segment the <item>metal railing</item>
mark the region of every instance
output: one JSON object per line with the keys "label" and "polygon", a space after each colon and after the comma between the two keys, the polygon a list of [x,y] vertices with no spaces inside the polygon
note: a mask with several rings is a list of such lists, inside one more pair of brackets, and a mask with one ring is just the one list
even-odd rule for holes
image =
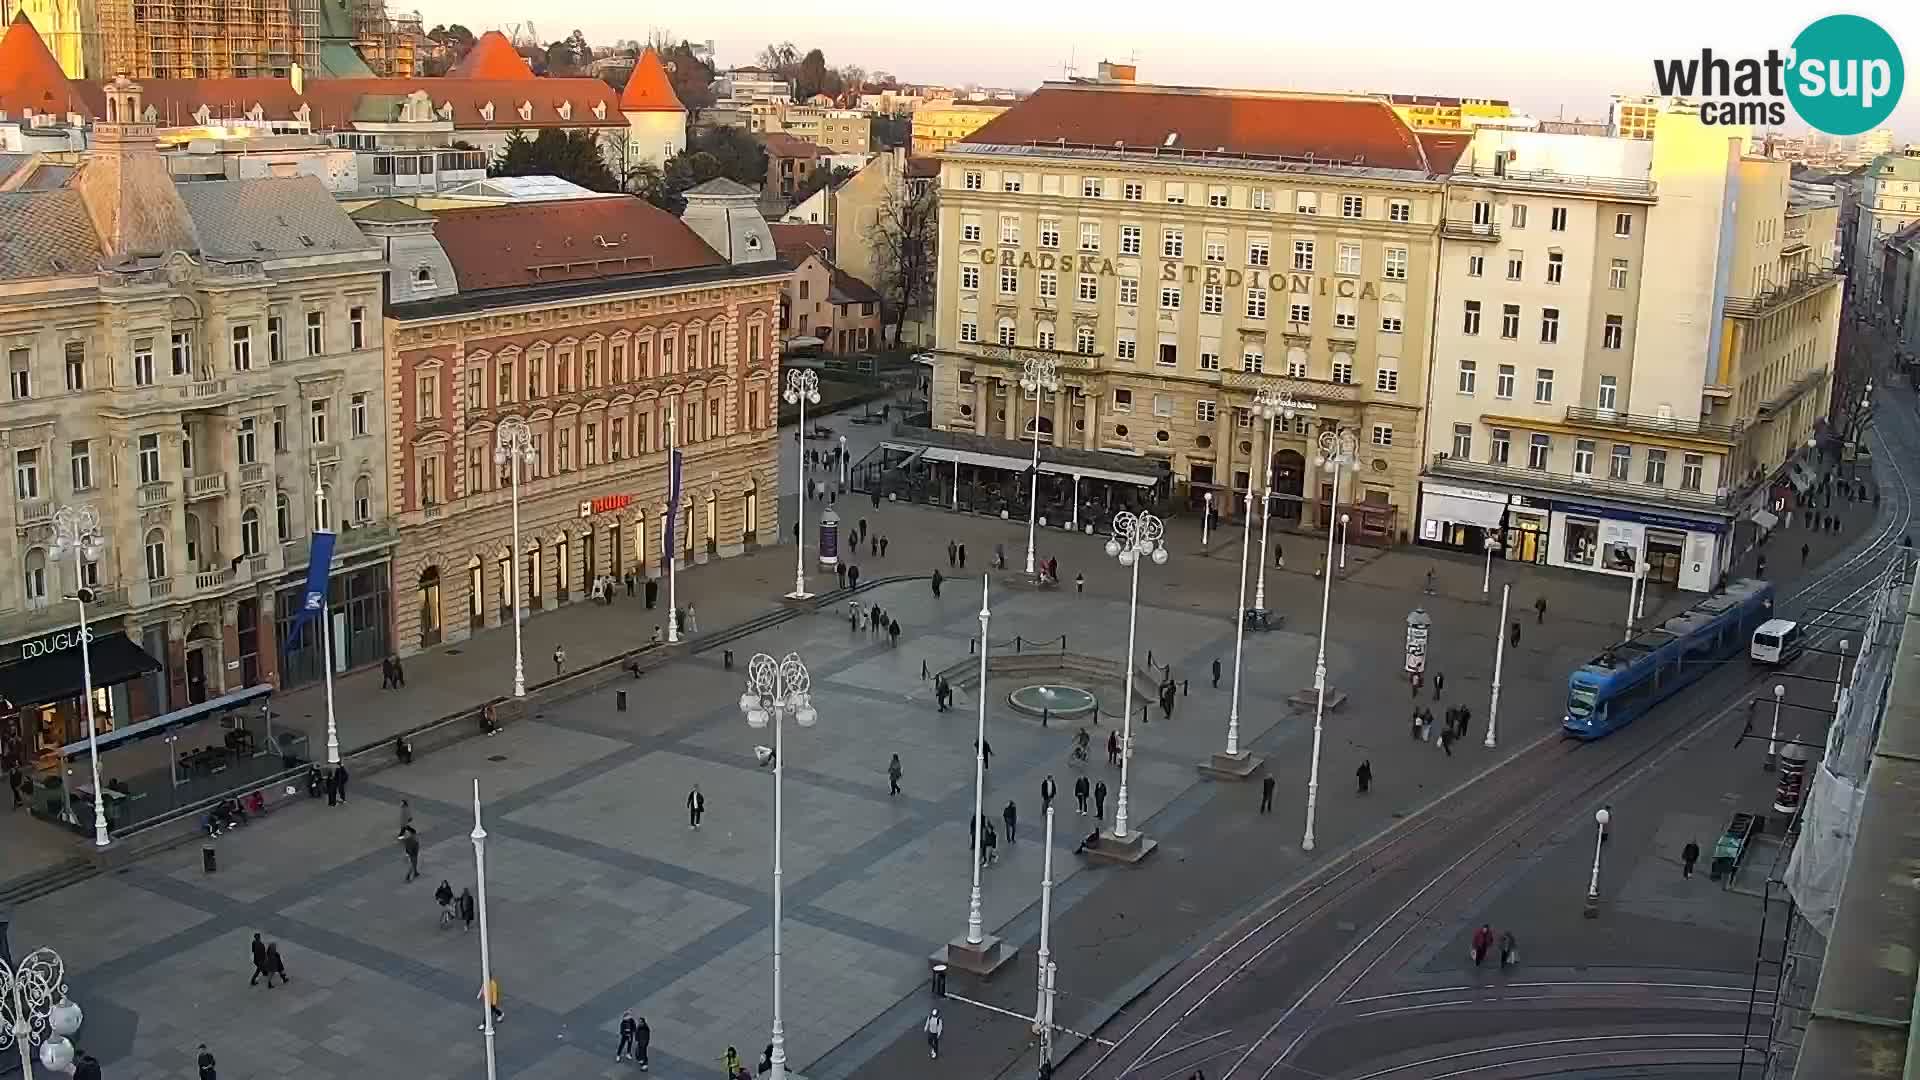
{"label": "metal railing", "polygon": [[1501,234],[1498,224],[1492,222],[1482,223],[1456,218],[1448,218],[1442,221],[1441,234],[1445,238],[1476,240],[1492,242],[1499,240]]}
{"label": "metal railing", "polygon": [[1756,318],[1772,313],[1841,281],[1843,276],[1836,270],[1822,269],[1799,277],[1758,297],[1730,296],[1725,299],[1725,313],[1731,317]]}
{"label": "metal railing", "polygon": [[1509,167],[1498,169],[1488,166],[1475,166],[1452,174],[1454,180],[1485,180],[1497,185],[1534,188],[1573,189],[1610,194],[1653,198],[1657,192],[1655,182],[1648,180],[1561,173],[1551,170],[1522,170]]}
{"label": "metal railing", "polygon": [[1649,433],[1693,436],[1732,443],[1737,437],[1740,430],[1734,426],[1707,423],[1683,418],[1631,413],[1580,406],[1569,406],[1564,414],[1568,423],[1580,423],[1620,430]]}
{"label": "metal railing", "polygon": [[136,504],[138,508],[144,509],[164,505],[172,499],[172,486],[170,482],[161,481],[140,485],[137,493]]}
{"label": "metal railing", "polygon": [[1578,496],[1592,496],[1692,510],[1724,511],[1731,505],[1731,495],[1723,490],[1715,493],[1699,492],[1539,470],[1471,461],[1442,452],[1434,454],[1427,471],[1436,476],[1487,481]]}

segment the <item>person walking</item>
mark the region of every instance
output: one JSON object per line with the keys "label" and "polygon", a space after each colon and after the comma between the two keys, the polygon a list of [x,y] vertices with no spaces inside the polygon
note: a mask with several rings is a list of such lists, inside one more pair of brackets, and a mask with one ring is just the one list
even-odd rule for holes
{"label": "person walking", "polygon": [[936,1007],[930,1011],[929,1016],[923,1026],[923,1030],[929,1050],[930,1059],[938,1059],[941,1036],[944,1030],[944,1024]]}
{"label": "person walking", "polygon": [[335,767],[332,777],[334,786],[340,803],[344,804],[347,800],[349,774],[344,762]]}
{"label": "person walking", "polygon": [[882,535],[879,540],[879,556],[884,559],[886,557],[889,544],[889,537]]}
{"label": "person walking", "polygon": [[684,618],[681,629],[684,635],[695,635],[698,631],[696,607],[690,602],[684,609]]}
{"label": "person walking", "polygon": [[403,828],[401,834],[401,845],[407,861],[408,868],[404,883],[408,883],[420,877],[418,866],[420,847],[418,836],[412,826],[408,825]]}
{"label": "person walking", "polygon": [[328,806],[332,807],[338,805],[339,797],[336,776],[334,772],[330,771],[325,774],[324,783]]}
{"label": "person walking", "polygon": [[563,674],[566,660],[566,653],[562,645],[556,645],[553,651],[552,656],[556,678]]}
{"label": "person walking", "polygon": [[1263,778],[1261,799],[1259,813],[1264,814],[1271,812],[1276,779],[1270,774]]}
{"label": "person walking", "polygon": [[897,619],[889,621],[888,632],[890,640],[890,645],[897,648],[898,643],[901,633],[901,626]]}
{"label": "person walking", "polygon": [[990,865],[997,862],[997,832],[990,820],[984,824],[984,831],[981,838],[982,858],[982,865]]}
{"label": "person walking", "polygon": [[253,973],[250,979],[250,985],[257,985],[259,979],[264,975],[268,977],[271,987],[271,976],[267,967],[266,952],[266,946],[260,933],[256,932],[253,936],[250,946],[253,968]]}
{"label": "person walking", "polygon": [[1047,774],[1040,785],[1040,794],[1042,801],[1042,817],[1049,810],[1057,792],[1057,788],[1052,774]]}
{"label": "person walking", "polygon": [[1017,823],[1017,807],[1013,800],[1009,799],[1001,813],[1006,832],[1007,840],[1010,845],[1015,843],[1015,838]]}
{"label": "person walking", "polygon": [[947,545],[947,555],[950,569],[957,569],[957,547],[955,542],[951,538]]}
{"label": "person walking", "polygon": [[1116,766],[1120,764],[1120,747],[1119,736],[1117,732],[1110,732],[1107,747],[1108,764]]}
{"label": "person walking", "polygon": [[1533,604],[1536,614],[1536,624],[1542,626],[1548,605],[1547,599],[1543,594],[1538,596]]}
{"label": "person walking", "polygon": [[392,660],[389,656],[381,661],[382,679],[381,690],[391,689],[395,685],[393,675]]}
{"label": "person walking", "polygon": [[1367,794],[1372,780],[1372,772],[1369,759],[1364,759],[1356,770],[1357,785],[1359,794]]}
{"label": "person walking", "polygon": [[1515,621],[1510,625],[1509,632],[1509,648],[1519,648],[1521,637],[1521,626],[1519,622]]}
{"label": "person walking", "polygon": [[957,546],[958,569],[963,570],[966,568],[966,547],[963,542]]}
{"label": "person walking", "polygon": [[1104,805],[1108,790],[1104,780],[1096,784],[1093,790],[1097,820],[1104,821]]}
{"label": "person walking", "polygon": [[1804,542],[1800,550],[1802,565],[1803,569],[1807,565],[1810,552],[1810,545]]}
{"label": "person walking", "polygon": [[1691,878],[1700,853],[1700,849],[1697,843],[1690,840],[1683,848],[1681,857],[1682,861],[1683,878]]}
{"label": "person walking", "polygon": [[17,765],[9,768],[7,772],[9,785],[12,796],[12,809],[20,809],[24,804],[23,794],[24,776],[21,769]]}
{"label": "person walking", "polygon": [[1474,932],[1471,941],[1471,954],[1476,967],[1481,965],[1493,941],[1493,935],[1489,924],[1484,924]]}
{"label": "person walking", "polygon": [[1433,682],[1433,698],[1436,702],[1439,701],[1442,695],[1444,684],[1444,672],[1440,672],[1436,671]]}
{"label": "person walking", "polygon": [[[497,1025],[503,1021],[504,1014],[500,1006],[501,994],[498,978],[488,978],[481,986],[476,998],[484,1001],[491,1014],[492,1022]],[[483,1022],[478,1029],[484,1031],[487,1025]]]}
{"label": "person walking", "polygon": [[274,977],[278,977],[283,984],[289,981],[284,963],[277,942],[267,944],[265,955],[265,964],[267,972],[267,986],[272,989]]}
{"label": "person walking", "polygon": [[1468,734],[1472,712],[1470,706],[1463,705],[1459,707],[1458,722],[1458,733],[1460,738],[1466,738]]}
{"label": "person walking", "polygon": [[1222,672],[1222,667],[1221,660],[1217,657],[1212,660],[1211,667],[1212,687],[1216,689],[1218,688]]}
{"label": "person walking", "polygon": [[456,901],[460,918],[463,924],[463,930],[471,932],[477,910],[475,899],[470,889],[464,889]]}
{"label": "person walking", "polygon": [[1283,546],[1280,542],[1276,541],[1274,545],[1274,565],[1276,569],[1284,569],[1284,555]]}
{"label": "person walking", "polygon": [[937,567],[931,578],[931,590],[934,597],[937,599],[941,596],[941,589],[944,579]]}
{"label": "person walking", "polygon": [[1499,958],[1500,966],[1503,971],[1509,967],[1518,964],[1518,956],[1517,941],[1512,931],[1508,929],[1501,933],[1499,941]]}
{"label": "person walking", "polygon": [[196,1062],[199,1080],[217,1080],[217,1063],[206,1043],[202,1043],[198,1045],[198,1052]]}
{"label": "person walking", "polygon": [[691,788],[686,800],[689,816],[690,829],[698,829],[703,815],[705,802],[703,794],[697,784]]}
{"label": "person walking", "polygon": [[852,589],[857,589],[860,574],[859,569],[857,565],[848,567],[847,572],[847,586]]}
{"label": "person walking", "polygon": [[890,796],[898,796],[901,792],[900,782],[903,772],[900,757],[895,752],[891,757],[887,770],[890,787]]}
{"label": "person walking", "polygon": [[1451,728],[1450,726],[1442,731],[1437,742],[1449,758],[1452,756],[1451,747],[1455,737]]}
{"label": "person walking", "polygon": [[633,1046],[636,1023],[632,1010],[628,1009],[622,1015],[618,1025],[619,1039],[615,1058],[616,1062],[626,1060],[629,1056]]}
{"label": "person walking", "polygon": [[1077,802],[1077,815],[1086,815],[1091,786],[1087,777],[1083,775],[1075,779],[1074,792]]}
{"label": "person walking", "polygon": [[636,1017],[634,1037],[633,1057],[642,1071],[648,1071],[650,1066],[649,1057],[649,1051],[651,1035],[650,1028],[644,1016]]}
{"label": "person walking", "polygon": [[980,754],[983,770],[990,770],[993,753],[990,740],[983,741],[976,739],[973,744]]}
{"label": "person walking", "polygon": [[843,588],[847,586],[847,565],[844,563],[839,563],[835,565],[835,570],[839,586]]}

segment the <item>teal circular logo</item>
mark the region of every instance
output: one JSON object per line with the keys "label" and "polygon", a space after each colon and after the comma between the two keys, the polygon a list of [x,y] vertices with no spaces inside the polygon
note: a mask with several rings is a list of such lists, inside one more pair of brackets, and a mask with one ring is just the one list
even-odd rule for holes
{"label": "teal circular logo", "polygon": [[1872,20],[1854,15],[1832,15],[1810,24],[1793,42],[1794,61],[1787,75],[1787,94],[1797,114],[1814,129],[1831,135],[1848,136],[1868,131],[1885,122],[1899,102],[1904,84],[1904,67],[1900,50],[1890,34]]}

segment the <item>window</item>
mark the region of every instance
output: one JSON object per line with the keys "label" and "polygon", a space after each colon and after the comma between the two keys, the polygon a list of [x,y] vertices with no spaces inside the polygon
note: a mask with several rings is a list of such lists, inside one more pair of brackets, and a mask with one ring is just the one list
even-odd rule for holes
{"label": "window", "polygon": [[1308,366],[1304,349],[1297,348],[1289,349],[1286,365],[1286,371],[1289,378],[1308,378]]}
{"label": "window", "polygon": [[1357,328],[1357,311],[1355,298],[1345,297],[1338,297],[1336,301],[1336,308],[1334,318],[1335,329],[1350,330]]}
{"label": "window", "polygon": [[1332,381],[1339,384],[1348,385],[1354,383],[1353,372],[1353,363],[1350,355],[1345,353],[1336,353],[1331,364]]}
{"label": "window", "polygon": [[1632,449],[1630,445],[1620,444],[1614,444],[1611,451],[1609,467],[1609,479],[1613,481],[1626,481],[1630,480]]}
{"label": "window", "polygon": [[324,334],[324,313],[319,311],[306,312],[306,346],[308,356],[318,356],[323,354]]}
{"label": "window", "polygon": [[353,394],[350,400],[350,423],[352,435],[356,437],[362,437],[368,434],[368,394],[363,392]]}
{"label": "window", "polygon": [[997,325],[997,340],[1000,345],[1010,347],[1016,344],[1016,326],[1012,318],[1001,318]]}
{"label": "window", "polygon": [[190,473],[194,472],[194,455],[195,447],[192,435],[187,433],[182,439],[180,444],[181,450],[181,460],[183,472]]}
{"label": "window", "polygon": [[1341,215],[1343,218],[1356,219],[1364,217],[1365,200],[1363,196],[1355,195],[1344,195],[1342,199],[1342,211]]}
{"label": "window", "polygon": [[1317,215],[1319,211],[1317,193],[1309,191],[1296,192],[1296,213],[1310,215]]}
{"label": "window", "polygon": [[1625,259],[1612,259],[1610,266],[1609,288],[1623,290],[1628,287],[1629,262]]}
{"label": "window", "polygon": [[144,545],[144,552],[146,576],[149,581],[161,581],[168,577],[168,572],[165,541],[163,532],[155,527],[146,534]]}
{"label": "window", "polygon": [[1575,475],[1588,477],[1592,475],[1595,452],[1595,442],[1591,440],[1576,440],[1573,458],[1573,471]]}
{"label": "window", "polygon": [[1218,353],[1202,351],[1199,355],[1198,364],[1200,371],[1216,372],[1220,371],[1220,358]]}
{"label": "window", "polygon": [[1401,200],[1389,200],[1389,221],[1399,223],[1409,223],[1411,219],[1411,205],[1409,201]]}
{"label": "window", "polygon": [[274,452],[279,453],[285,453],[289,449],[286,429],[287,411],[286,406],[275,406],[273,411],[272,430]]}
{"label": "window", "polygon": [[30,350],[22,348],[10,350],[8,357],[11,396],[13,400],[25,400],[32,397]]}
{"label": "window", "polygon": [[1547,263],[1547,284],[1561,284],[1563,280],[1565,266],[1564,255],[1559,252],[1549,252]]}
{"label": "window", "polygon": [[1289,322],[1303,324],[1311,322],[1311,305],[1307,303],[1289,303]]}
{"label": "window", "polygon": [[1016,295],[1019,289],[1018,272],[1017,267],[1003,266],[999,268],[999,291],[1001,295]]}
{"label": "window", "polygon": [[1021,174],[1008,172],[1002,174],[1003,191],[1007,193],[1018,193],[1022,191],[1023,179]]}
{"label": "window", "polygon": [[982,190],[984,186],[983,174],[979,171],[966,171],[963,176],[963,189],[976,191]]}
{"label": "window", "polygon": [[1115,346],[1115,359],[1125,361],[1134,361],[1137,357],[1137,341],[1132,335],[1132,331],[1123,331],[1116,337]]}
{"label": "window", "polygon": [[1184,256],[1184,231],[1175,227],[1163,231],[1163,256],[1167,258],[1179,258]]}
{"label": "window", "polygon": [[65,389],[69,392],[79,392],[86,390],[86,373],[85,344],[80,342],[68,342],[64,348]]}
{"label": "window", "polygon": [[1551,449],[1551,441],[1549,436],[1542,434],[1533,434],[1530,439],[1527,468],[1542,471],[1547,470]]}
{"label": "window", "polygon": [[70,443],[70,475],[73,492],[80,493],[93,489],[93,475],[91,464],[90,440],[77,440]]}
{"label": "window", "polygon": [[170,356],[173,375],[177,377],[190,375],[193,346],[191,331],[173,331],[170,336]]}
{"label": "window", "polygon": [[292,527],[290,511],[290,501],[288,495],[283,491],[277,493],[275,501],[276,525],[276,534],[279,542],[287,542],[292,536]]}
{"label": "window", "polygon": [[1386,247],[1385,252],[1384,278],[1394,280],[1406,280],[1408,275],[1408,250],[1403,247]]}
{"label": "window", "polygon": [[1522,251],[1514,250],[1508,253],[1506,277],[1510,281],[1521,281],[1524,273],[1524,257]]}
{"label": "window", "polygon": [[244,511],[241,520],[241,538],[243,555],[247,557],[257,556],[261,553],[262,545],[260,522],[258,511],[250,507]]}
{"label": "window", "polygon": [[[1297,271],[1310,272],[1314,267],[1314,242],[1310,240],[1297,240],[1293,243],[1293,269]],[[1260,245],[1257,250],[1259,258],[1255,258],[1256,248],[1250,244],[1249,255],[1249,264],[1263,266],[1267,265],[1265,245]]]}
{"label": "window", "polygon": [[1493,428],[1490,434],[1489,463],[1499,465],[1507,465],[1510,461],[1510,453],[1511,433],[1508,429]]}
{"label": "window", "polygon": [[1494,208],[1492,202],[1482,201],[1477,201],[1472,204],[1472,216],[1473,224],[1477,226],[1490,226],[1494,220]]}
{"label": "window", "polygon": [[1470,460],[1472,445],[1472,425],[1463,423],[1455,423],[1453,427],[1451,456],[1458,459]]}
{"label": "window", "polygon": [[1259,348],[1247,348],[1243,351],[1242,364],[1243,373],[1262,374],[1264,369],[1264,354]]}
{"label": "window", "polygon": [[1470,254],[1468,258],[1467,274],[1471,277],[1484,277],[1485,257],[1480,254]]}
{"label": "window", "polygon": [[1267,317],[1267,291],[1263,289],[1247,288],[1245,297],[1246,309],[1246,319],[1262,320]]}
{"label": "window", "polygon": [[1104,194],[1103,180],[1100,178],[1088,177],[1082,179],[1082,198],[1102,198]]}
{"label": "window", "polygon": [[146,434],[139,437],[137,456],[139,483],[144,484],[159,483],[162,479],[162,466],[159,445],[159,438],[157,434]]}
{"label": "window", "polygon": [[1123,185],[1123,197],[1124,201],[1141,202],[1144,198],[1144,186],[1141,182],[1128,180]]}
{"label": "window", "polygon": [[1163,186],[1164,201],[1168,204],[1175,205],[1185,205],[1187,201],[1186,194],[1186,185],[1181,182],[1165,182]]}
{"label": "window", "polygon": [[31,607],[43,607],[47,599],[47,555],[43,549],[36,548],[27,552],[24,564],[24,582],[25,598]]}
{"label": "window", "polygon": [[362,306],[353,306],[349,312],[350,340],[352,350],[359,350],[365,348],[366,342],[365,334],[366,316],[366,308]]}
{"label": "window", "polygon": [[16,497],[22,500],[36,499],[40,497],[40,483],[38,469],[38,449],[23,449],[16,451],[15,462]]}
{"label": "window", "polygon": [[1603,330],[1603,349],[1617,350],[1622,348],[1624,328],[1623,323],[1623,317],[1618,315],[1606,315]]}
{"label": "window", "polygon": [[1514,203],[1511,207],[1511,218],[1512,226],[1517,229],[1525,228],[1527,219],[1527,206],[1523,203]]}
{"label": "window", "polygon": [[1538,368],[1536,374],[1535,399],[1536,403],[1550,403],[1553,399],[1554,377],[1554,369]]}
{"label": "window", "polygon": [[1373,424],[1371,431],[1371,444],[1380,447],[1389,447],[1393,445],[1393,429],[1390,425],[1380,424]]}
{"label": "window", "polygon": [[1058,249],[1060,245],[1060,221],[1053,219],[1041,219],[1039,223],[1039,241],[1040,247],[1050,249]]}
{"label": "window", "polygon": [[1274,200],[1273,193],[1270,189],[1256,188],[1250,192],[1250,208],[1257,211],[1270,211],[1274,209]]}
{"label": "window", "polygon": [[1383,393],[1397,393],[1398,375],[1397,368],[1389,365],[1393,362],[1382,358],[1376,372],[1376,391]]}
{"label": "window", "polygon": [[1665,486],[1667,451],[1660,449],[1649,449],[1645,469],[1645,484],[1652,486]]}
{"label": "window", "polygon": [[1209,284],[1203,286],[1203,314],[1218,315],[1224,312],[1224,287],[1220,285]]}
{"label": "window", "polygon": [[1020,241],[1020,222],[1018,216],[1004,215],[1000,219],[1000,242],[1004,245],[1017,245]]}
{"label": "window", "polygon": [[1076,351],[1082,355],[1094,355],[1096,341],[1095,332],[1092,327],[1083,325],[1076,329]]}
{"label": "window", "polygon": [[1203,424],[1214,424],[1217,420],[1217,410],[1215,401],[1206,400],[1196,402],[1196,421]]}
{"label": "window", "polygon": [[1158,346],[1158,354],[1157,365],[1165,367],[1178,367],[1178,348],[1176,343],[1168,341],[1161,341]]}
{"label": "window", "polygon": [[309,402],[309,442],[313,445],[325,444],[328,440],[328,422],[330,407],[330,399],[321,398]]}
{"label": "window", "polygon": [[1182,289],[1176,285],[1171,287],[1163,287],[1160,291],[1160,306],[1162,310],[1176,311],[1181,308],[1182,300]]}
{"label": "window", "polygon": [[267,320],[267,328],[270,363],[279,363],[282,359],[282,319],[277,316],[270,316]]}
{"label": "window", "polygon": [[980,282],[980,269],[977,265],[961,265],[960,272],[960,285],[963,290],[973,291],[978,290]]}
{"label": "window", "polygon": [[1129,388],[1115,388],[1113,392],[1113,408],[1115,412],[1126,413],[1131,413],[1133,404],[1133,391]]}
{"label": "window", "polygon": [[1084,251],[1099,251],[1101,244],[1101,225],[1096,222],[1081,222],[1080,227],[1079,248]]}
{"label": "window", "polygon": [[1505,400],[1513,398],[1516,378],[1516,370],[1514,365],[1508,364],[1502,364],[1498,366],[1496,377],[1496,398]]}
{"label": "window", "polygon": [[1629,213],[1618,213],[1615,220],[1614,235],[1623,238],[1631,236],[1632,232],[1633,216]]}
{"label": "window", "polygon": [[[531,401],[537,400],[542,394],[543,377],[548,357],[543,353],[528,355],[525,367],[525,380],[526,400]],[[662,340],[663,361],[667,364],[669,370],[673,370],[672,357],[674,339],[670,336]]]}
{"label": "window", "polygon": [[236,456],[240,465],[256,464],[257,458],[257,449],[255,420],[249,417],[240,419],[236,431]]}
{"label": "window", "polygon": [[980,223],[976,221],[964,221],[962,227],[962,234],[963,242],[970,243],[980,243],[982,239],[982,229]]}
{"label": "window", "polygon": [[1226,243],[1224,235],[1216,234],[1209,234],[1205,240],[1204,255],[1205,261],[1212,263],[1224,263]]}
{"label": "window", "polygon": [[1210,186],[1208,193],[1208,206],[1214,208],[1226,208],[1229,204],[1229,194],[1227,188],[1220,186]]}
{"label": "window", "polygon": [[1403,317],[1390,315],[1382,315],[1380,325],[1381,331],[1387,333],[1401,333],[1403,329]]}
{"label": "window", "polygon": [[[1099,298],[1097,275],[1081,274],[1078,283],[1078,299],[1083,302],[1097,302]],[[1137,279],[1121,279],[1120,302],[1124,304],[1137,303]],[[1133,286],[1130,300],[1128,287],[1129,283]]]}
{"label": "window", "polygon": [[[1048,322],[1041,322],[1036,331],[1036,344],[1039,348],[1051,351],[1056,348],[1056,337],[1053,324]],[[618,420],[614,421],[617,431]]]}
{"label": "window", "polygon": [[1540,339],[1542,343],[1552,344],[1557,342],[1559,325],[1559,310],[1555,308],[1542,308]]}
{"label": "window", "polygon": [[1477,380],[1477,361],[1464,359],[1459,361],[1457,383],[1457,392],[1462,394],[1471,395],[1475,393]]}
{"label": "window", "polygon": [[1338,249],[1336,273],[1341,275],[1356,276],[1361,272],[1361,246],[1356,243],[1340,243]]}
{"label": "window", "polygon": [[1617,378],[1613,376],[1600,376],[1598,392],[1598,407],[1603,410],[1613,411],[1616,407],[1617,397]]}
{"label": "window", "polygon": [[1687,452],[1683,457],[1683,463],[1680,486],[1684,491],[1699,492],[1703,481],[1704,459],[1703,455]]}
{"label": "window", "polygon": [[134,341],[132,355],[132,376],[134,385],[139,387],[152,386],[155,380],[153,343],[151,338],[141,338]]}
{"label": "window", "polygon": [[1479,334],[1481,323],[1481,302],[1476,300],[1464,301],[1463,334],[1471,336]]}
{"label": "window", "polygon": [[1120,232],[1120,255],[1139,255],[1142,251],[1142,227],[1137,225],[1122,225]]}
{"label": "window", "polygon": [[1520,327],[1520,307],[1516,305],[1503,305],[1502,314],[1501,337],[1508,340],[1517,340]]}
{"label": "window", "polygon": [[1039,273],[1037,292],[1039,297],[1050,302],[1058,299],[1058,277],[1057,273],[1049,271]]}

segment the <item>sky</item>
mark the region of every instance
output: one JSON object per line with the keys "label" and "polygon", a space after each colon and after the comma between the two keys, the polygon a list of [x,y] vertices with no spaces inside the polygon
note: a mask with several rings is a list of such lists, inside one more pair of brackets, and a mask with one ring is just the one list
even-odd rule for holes
{"label": "sky", "polygon": [[[1100,59],[1137,61],[1142,82],[1268,89],[1347,90],[1504,98],[1531,116],[1602,119],[1611,92],[1651,92],[1653,58],[1695,56],[1707,45],[1724,57],[1760,56],[1770,47],[1785,50],[1804,26],[1825,14],[1850,13],[1874,19],[1902,46],[1909,64],[1920,63],[1920,5],[1908,0],[1865,0],[1840,8],[1768,0],[1695,2],[1612,0],[1603,4],[1568,4],[1545,0],[1478,0],[1469,4],[1383,0],[1359,6],[1216,0],[1196,6],[1162,0],[1113,0],[1099,4],[903,4],[895,0],[702,0],[701,4],[648,9],[615,0],[561,0],[550,7],[497,0],[427,0],[420,11],[427,26],[457,20],[477,33],[533,20],[541,41],[556,40],[579,28],[595,45],[666,29],[676,38],[714,41],[721,66],[748,64],[769,41],[821,48],[830,63],[891,72],[904,82],[965,83],[1026,89],[1061,76],[1069,62],[1089,76]],[[1920,141],[1920,87],[1909,87],[1890,123],[1904,139]],[[1169,12],[1187,10],[1196,16],[1181,26],[1165,26]]]}

